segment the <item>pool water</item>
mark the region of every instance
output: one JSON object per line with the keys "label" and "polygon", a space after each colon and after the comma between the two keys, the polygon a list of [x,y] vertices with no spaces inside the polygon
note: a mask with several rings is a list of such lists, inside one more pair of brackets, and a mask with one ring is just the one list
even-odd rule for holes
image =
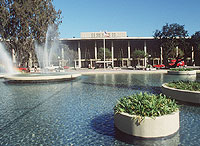
{"label": "pool water", "polygon": [[128,145],[171,145],[199,145],[200,141],[200,106],[198,105],[183,104],[181,107],[180,116],[180,128],[179,132],[172,136],[166,138],[149,140],[150,139],[139,139],[122,133],[114,127],[113,114],[113,108],[119,98],[128,95],[138,92],[142,92],[161,93],[161,84],[165,82],[180,80],[200,80],[193,76],[185,77],[186,76],[179,77],[175,75],[157,74],[99,74],[97,75],[93,75],[83,76],[75,80],[61,83],[43,84],[4,84],[3,79],[0,80],[0,145],[4,146],[7,145],[22,145],[26,146],[31,145],[43,145],[95,146],[103,145],[108,146],[117,145],[115,146]]}

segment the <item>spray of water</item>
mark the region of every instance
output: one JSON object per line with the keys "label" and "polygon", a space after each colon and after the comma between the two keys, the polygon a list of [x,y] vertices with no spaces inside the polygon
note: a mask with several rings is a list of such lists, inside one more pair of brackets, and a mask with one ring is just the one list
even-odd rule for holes
{"label": "spray of water", "polygon": [[14,67],[11,57],[9,56],[7,50],[6,52],[6,48],[0,41],[0,63],[2,67],[3,65],[3,70],[1,70],[5,73],[12,74],[18,73]]}
{"label": "spray of water", "polygon": [[41,46],[37,44],[35,44],[36,55],[37,55],[39,66],[44,70],[49,67],[53,65],[53,55],[57,53],[59,44],[58,41],[58,40],[55,35],[56,31],[55,27],[52,25],[50,26],[49,26],[47,31],[46,38],[44,46]]}

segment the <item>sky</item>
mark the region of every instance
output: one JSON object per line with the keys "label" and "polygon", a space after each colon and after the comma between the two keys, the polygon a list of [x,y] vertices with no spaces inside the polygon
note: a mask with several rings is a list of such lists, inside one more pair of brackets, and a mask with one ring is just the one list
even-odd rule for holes
{"label": "sky", "polygon": [[62,12],[62,24],[59,26],[60,38],[71,38],[73,37],[80,38],[80,32],[95,32],[106,31],[110,32],[117,31],[126,31],[129,37],[152,37],[156,29],[161,30],[163,26],[167,23],[171,24],[173,23],[177,23],[185,26],[185,30],[187,30],[190,36],[196,32],[200,30],[200,0],[53,0],[53,4],[56,10],[60,9]]}

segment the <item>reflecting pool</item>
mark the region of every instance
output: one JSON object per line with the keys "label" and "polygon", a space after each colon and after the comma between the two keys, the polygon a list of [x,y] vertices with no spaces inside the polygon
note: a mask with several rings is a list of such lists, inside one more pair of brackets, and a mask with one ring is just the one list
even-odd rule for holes
{"label": "reflecting pool", "polygon": [[98,146],[103,145],[108,146],[117,145],[115,146],[128,145],[171,145],[199,145],[200,141],[200,106],[185,104],[181,106],[180,117],[180,128],[179,132],[172,136],[166,138],[160,139],[147,140],[134,138],[128,135],[123,134],[114,127],[113,114],[113,108],[119,98],[128,95],[138,92],[142,92],[161,93],[161,83],[178,80],[200,80],[193,76],[185,77],[179,77],[175,75],[157,74],[99,74],[97,75],[93,75],[83,76],[78,79],[72,81],[60,83],[47,84],[5,84],[3,79],[0,79],[0,134],[0,145],[52,145]]}

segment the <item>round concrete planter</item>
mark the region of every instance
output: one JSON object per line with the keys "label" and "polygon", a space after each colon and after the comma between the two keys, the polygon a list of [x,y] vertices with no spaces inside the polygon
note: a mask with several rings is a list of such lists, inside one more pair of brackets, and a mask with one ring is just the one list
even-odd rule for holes
{"label": "round concrete planter", "polygon": [[127,134],[139,137],[146,138],[156,138],[168,136],[173,134],[177,132],[178,131],[180,126],[179,121],[179,110],[169,115],[165,115],[158,117],[155,118],[147,117],[139,123],[135,115],[130,115],[126,113],[119,113],[114,115],[114,122],[116,127],[121,131]]}
{"label": "round concrete planter", "polygon": [[169,97],[182,101],[194,103],[200,103],[200,92],[198,91],[193,91],[185,90],[177,89],[166,86],[166,82],[165,84],[162,84],[162,93]]}
{"label": "round concrete planter", "polygon": [[171,75],[196,75],[196,71],[195,70],[189,71],[175,71],[169,70],[167,73]]}

